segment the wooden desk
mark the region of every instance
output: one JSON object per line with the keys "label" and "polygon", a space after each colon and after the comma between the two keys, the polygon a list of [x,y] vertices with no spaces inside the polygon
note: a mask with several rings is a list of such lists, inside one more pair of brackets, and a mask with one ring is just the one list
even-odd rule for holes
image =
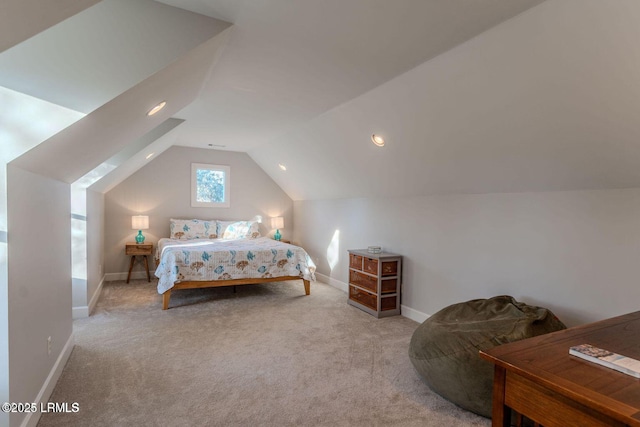
{"label": "wooden desk", "polygon": [[495,364],[493,392],[493,427],[509,427],[512,410],[546,427],[585,427],[640,426],[640,379],[616,371],[569,355],[569,347],[586,343],[640,360],[640,311],[625,315],[496,347],[480,352],[480,356]]}

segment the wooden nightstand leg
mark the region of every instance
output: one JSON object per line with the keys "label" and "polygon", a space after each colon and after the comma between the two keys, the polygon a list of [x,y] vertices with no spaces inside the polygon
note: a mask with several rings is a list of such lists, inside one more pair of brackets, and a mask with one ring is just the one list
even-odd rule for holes
{"label": "wooden nightstand leg", "polygon": [[310,281],[308,280],[304,280],[303,278],[305,293],[306,295],[310,295]]}
{"label": "wooden nightstand leg", "polygon": [[148,263],[148,259],[147,255],[144,255],[144,262],[148,279],[148,282],[150,282],[150,275]]}
{"label": "wooden nightstand leg", "polygon": [[126,283],[128,284],[130,282],[130,278],[132,270],[135,260],[135,255],[134,255],[130,257],[132,258],[131,259],[129,268],[128,275]]}

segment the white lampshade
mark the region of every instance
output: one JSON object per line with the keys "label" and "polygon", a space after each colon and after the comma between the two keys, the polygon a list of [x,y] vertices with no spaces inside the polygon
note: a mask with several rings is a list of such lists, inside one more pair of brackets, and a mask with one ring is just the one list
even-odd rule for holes
{"label": "white lampshade", "polygon": [[275,217],[271,218],[271,225],[273,229],[283,229],[284,227],[284,218],[282,217]]}
{"label": "white lampshade", "polygon": [[139,215],[135,216],[132,216],[132,229],[139,230],[145,230],[149,228],[149,217],[144,215]]}

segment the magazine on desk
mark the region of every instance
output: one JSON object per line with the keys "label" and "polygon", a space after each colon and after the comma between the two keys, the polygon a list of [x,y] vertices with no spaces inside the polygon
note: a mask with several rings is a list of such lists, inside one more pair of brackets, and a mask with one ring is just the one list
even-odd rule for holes
{"label": "magazine on desk", "polygon": [[570,347],[569,354],[600,365],[604,366],[635,377],[640,379],[640,360],[633,359],[616,353],[587,344],[581,344],[581,345]]}

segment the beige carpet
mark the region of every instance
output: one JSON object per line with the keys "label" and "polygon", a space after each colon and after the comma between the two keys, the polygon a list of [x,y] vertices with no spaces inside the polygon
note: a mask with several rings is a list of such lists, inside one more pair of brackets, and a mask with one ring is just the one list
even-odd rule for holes
{"label": "beige carpet", "polygon": [[407,353],[411,335],[418,324],[401,316],[378,319],[346,304],[346,294],[328,285],[313,282],[311,296],[304,296],[302,281],[242,286],[234,294],[231,288],[175,291],[168,311],[161,311],[161,299],[153,284],[140,279],[127,285],[123,282],[106,283],[93,316],[73,322],[76,345],[50,400],[54,402],[79,402],[79,413],[44,413],[38,426],[439,426],[489,426],[491,421],[458,408],[429,390],[411,365]]}

